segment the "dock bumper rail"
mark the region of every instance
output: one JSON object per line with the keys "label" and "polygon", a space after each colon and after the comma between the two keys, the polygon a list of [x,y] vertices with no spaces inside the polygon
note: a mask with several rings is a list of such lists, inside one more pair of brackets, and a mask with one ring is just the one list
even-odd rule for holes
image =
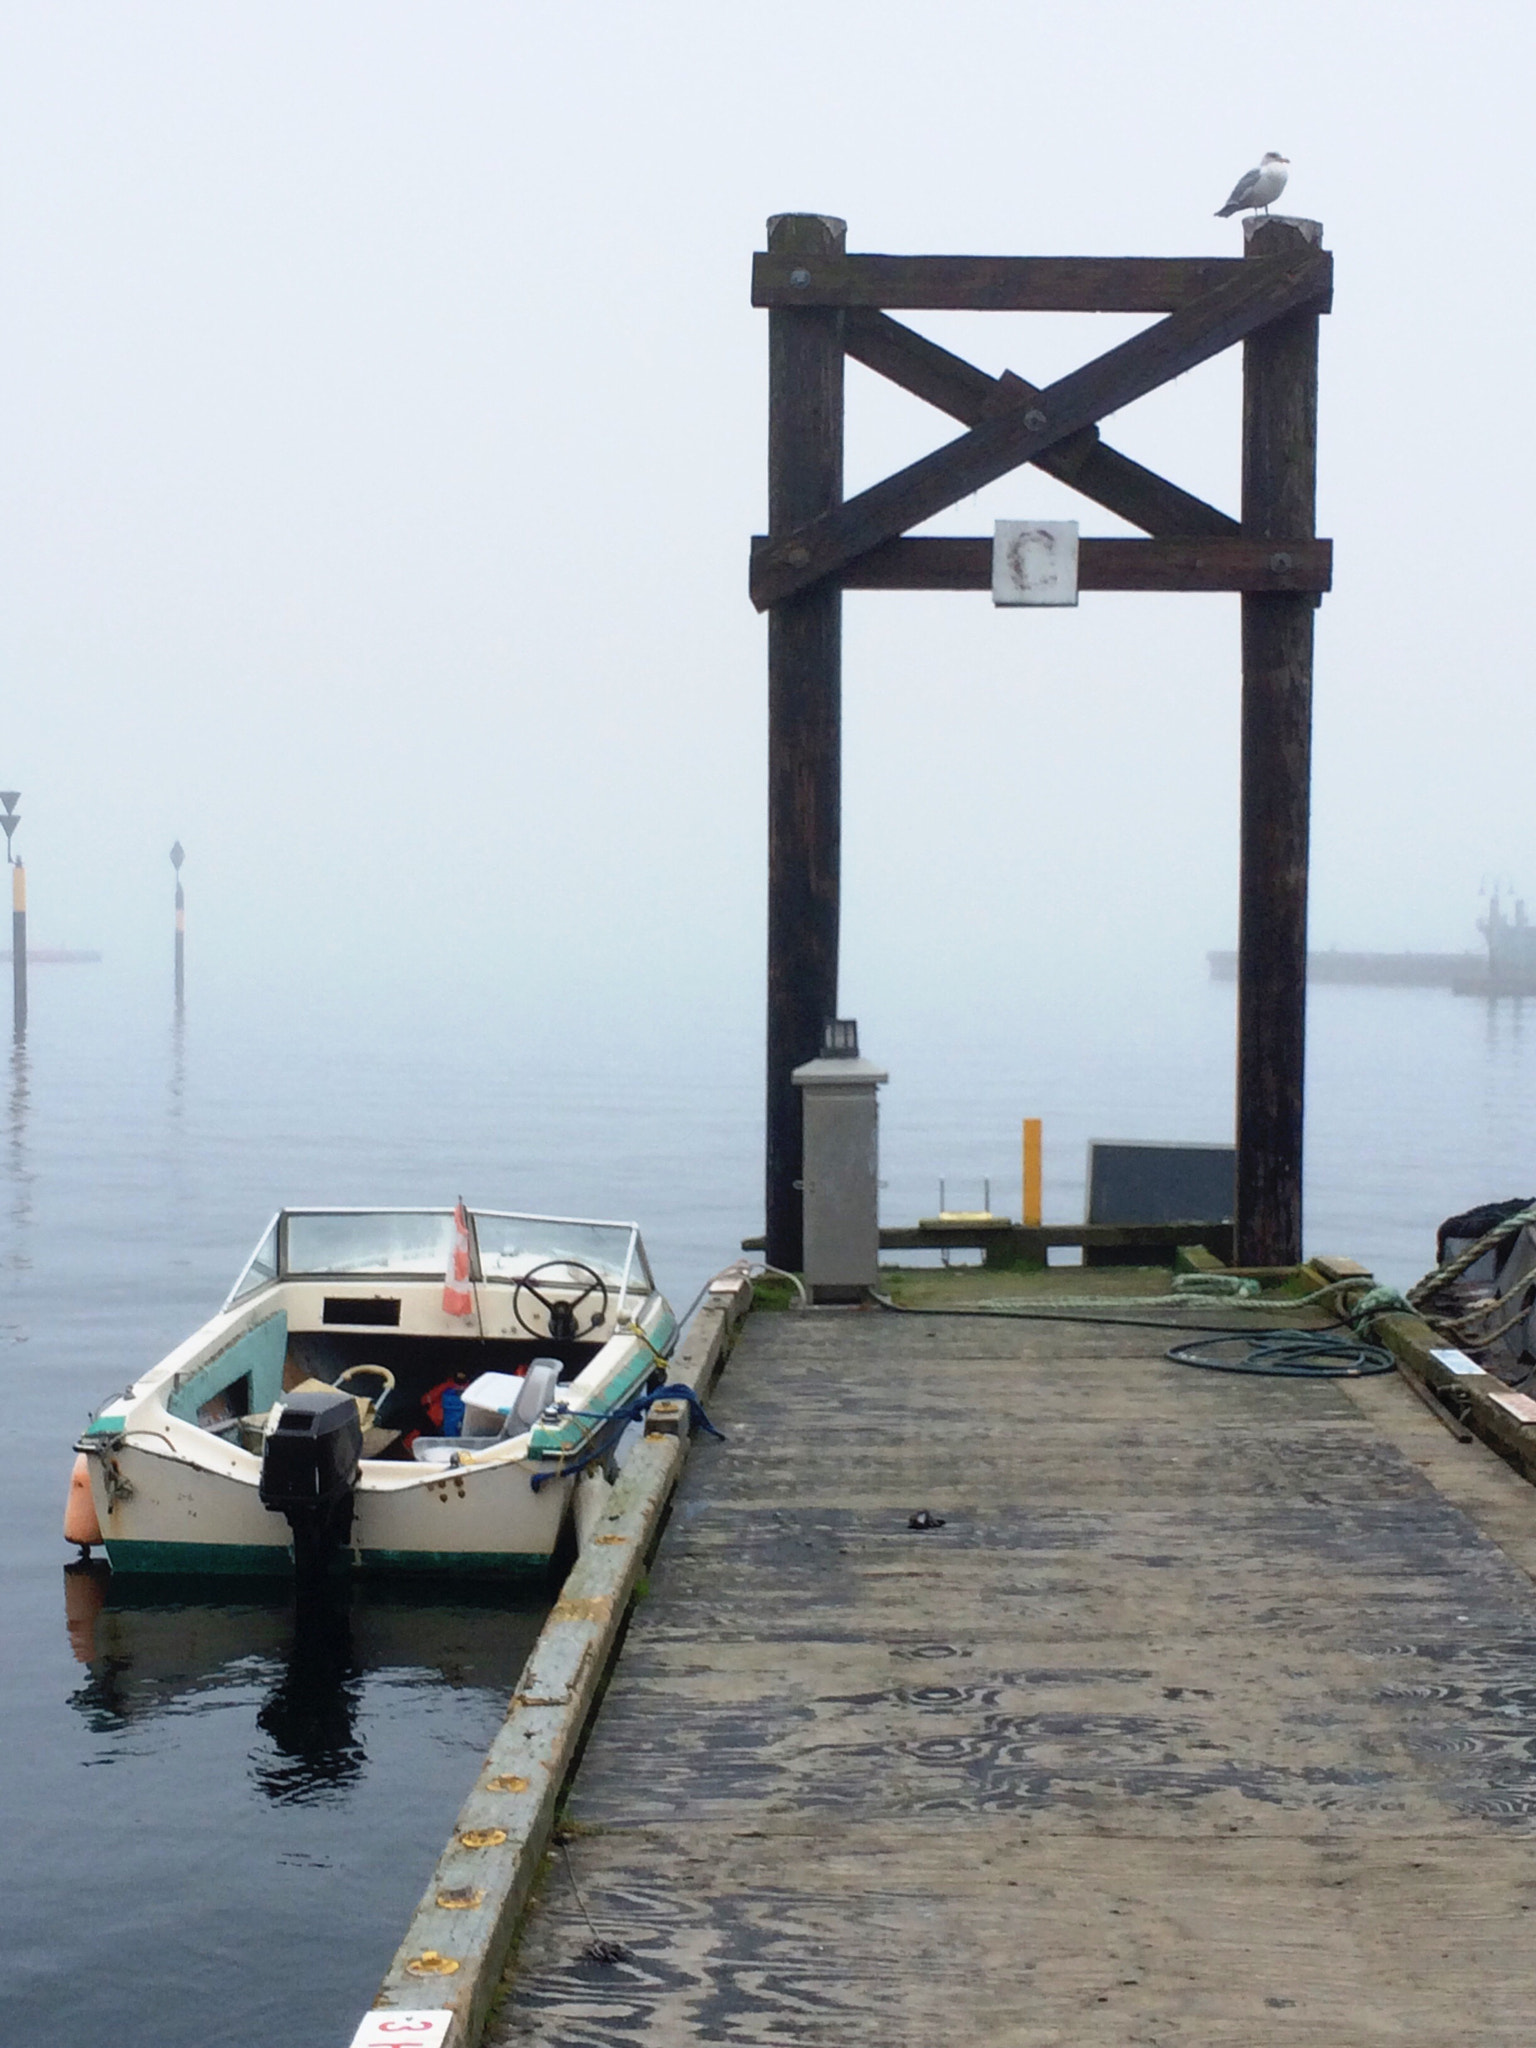
{"label": "dock bumper rail", "polygon": [[[657,1416],[627,1460],[605,1512],[568,1577],[523,1670],[512,1703],[375,1999],[370,2024],[391,2012],[439,2016],[443,2048],[475,2048],[550,1838],[556,1807],[641,1572],[682,1469],[689,1438],[689,1406],[677,1400],[675,1415]],[[712,1287],[670,1363],[674,1382],[706,1394],[753,1299],[746,1277],[727,1287]]]}
{"label": "dock bumper rail", "polygon": [[1441,1338],[1424,1319],[1413,1313],[1387,1312],[1374,1319],[1374,1334],[1394,1355],[1405,1375],[1454,1421],[1465,1426],[1507,1460],[1526,1479],[1536,1484],[1536,1399],[1511,1388]]}

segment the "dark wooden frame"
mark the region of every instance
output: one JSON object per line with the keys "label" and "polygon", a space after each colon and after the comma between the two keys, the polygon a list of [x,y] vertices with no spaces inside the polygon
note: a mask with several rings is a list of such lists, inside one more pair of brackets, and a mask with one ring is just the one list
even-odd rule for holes
{"label": "dark wooden frame", "polygon": [[[980,1222],[974,1219],[964,1224],[919,1223],[914,1226],[880,1227],[879,1250],[982,1250],[987,1266],[1006,1269],[1046,1265],[1050,1248],[1079,1248],[1085,1253],[1083,1264],[1134,1264],[1153,1266],[1170,1264],[1178,1251],[1198,1245],[1230,1265],[1234,1250],[1233,1225],[1226,1221],[1133,1225],[1090,1224],[1025,1226],[1003,1221]],[[742,1239],[743,1251],[765,1252],[765,1237]],[[1105,1295],[1105,1307],[1113,1309],[1115,1296]]]}
{"label": "dark wooden frame", "polygon": [[[1234,591],[1242,594],[1243,695],[1238,1011],[1236,1252],[1244,1265],[1280,1265],[1300,1259],[1312,612],[1331,583],[1331,546],[1314,525],[1318,318],[1331,304],[1332,264],[1313,222],[1253,220],[1242,259],[922,257],[847,254],[843,222],[807,214],[772,219],[767,250],[754,259],[753,298],[770,319],[769,531],[751,546],[751,597],[769,616],[769,903],[766,1250],[772,1264],[801,1266],[800,1107],[790,1072],[818,1051],[823,1023],[836,1013],[840,834],[840,609],[842,589],[990,590],[991,538],[906,538],[909,529],[1021,465],[1033,463],[1142,530],[1147,539],[1083,539],[1079,555],[1080,590]],[[1243,502],[1240,522],[1109,447],[1098,432],[1101,419],[1240,341],[1244,348]],[[995,378],[889,317],[888,308],[1156,312],[1165,317],[1045,389],[1007,371]],[[843,361],[849,355],[962,423],[960,436],[847,501],[842,497]]]}

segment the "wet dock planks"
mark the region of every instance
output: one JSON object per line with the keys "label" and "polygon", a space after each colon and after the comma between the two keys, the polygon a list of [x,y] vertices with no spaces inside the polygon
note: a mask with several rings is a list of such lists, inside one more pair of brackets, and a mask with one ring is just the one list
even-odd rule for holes
{"label": "wet dock planks", "polygon": [[[1530,2034],[1536,1965],[1536,1493],[1479,1444],[1459,1445],[1394,1379],[1331,1385],[1236,1379],[1168,1365],[1155,1332],[821,1311],[752,1317],[710,1405],[729,1443],[699,1445],[569,1799],[567,1841],[554,1854],[487,2039],[500,2044],[933,2044],[1300,2044],[1513,2042]],[[947,1518],[942,1531],[910,1533],[908,1514],[925,1507]],[[593,1929],[630,1960],[592,1960]]]}

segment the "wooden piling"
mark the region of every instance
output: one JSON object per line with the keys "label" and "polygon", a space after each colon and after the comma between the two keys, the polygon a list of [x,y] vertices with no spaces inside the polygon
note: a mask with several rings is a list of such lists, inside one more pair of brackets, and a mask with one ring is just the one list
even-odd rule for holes
{"label": "wooden piling", "polygon": [[[769,724],[769,841],[765,1219],[768,1262],[796,1271],[802,1263],[802,1137],[798,1094],[790,1079],[794,1068],[818,1055],[824,1023],[837,1014],[840,839],[840,731],[841,589],[833,578],[773,605],[768,618]],[[840,308],[786,306],[769,314],[769,536],[781,537],[843,501],[843,314]],[[768,223],[768,250],[777,257],[816,259],[843,255],[846,223],[816,214],[774,216]],[[811,276],[791,262],[790,282]]]}
{"label": "wooden piling", "polygon": [[[1239,1264],[1278,1265],[1301,1258],[1305,1018],[1314,595],[1304,592],[1247,592],[1242,597],[1242,703],[1236,1146],[1236,1256]],[[1242,530],[1245,538],[1298,542],[1315,534],[1318,310],[1302,307],[1258,329],[1244,341]],[[1248,259],[1292,256],[1322,239],[1318,223],[1264,218],[1246,224]]]}
{"label": "wooden piling", "polygon": [[25,871],[24,863],[18,859],[12,866],[13,931],[12,957],[13,963],[13,1027],[16,1038],[24,1036],[27,1026],[28,1004],[27,969],[27,917]]}

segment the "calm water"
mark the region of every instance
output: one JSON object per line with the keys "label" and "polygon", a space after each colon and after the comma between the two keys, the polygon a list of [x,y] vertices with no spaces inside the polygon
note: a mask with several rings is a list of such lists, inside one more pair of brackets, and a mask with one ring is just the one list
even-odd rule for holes
{"label": "calm water", "polygon": [[[68,1573],[59,1527],[72,1440],[89,1412],[211,1312],[279,1202],[471,1202],[640,1218],[661,1280],[679,1306],[759,1222],[756,992],[712,1015],[591,1018],[531,1036],[515,1005],[449,1022],[396,993],[370,1007],[195,1005],[180,1034],[107,967],[35,970],[30,1041],[0,1065],[0,1336],[7,1428],[0,1442],[7,1659],[0,1703],[9,2011],[18,2039],[153,2042],[157,2048],[315,2048],[347,2041],[401,1933],[538,1626],[537,1604],[445,1605],[368,1590],[308,1624],[288,1606],[129,1601],[95,1574]],[[864,1046],[891,1068],[882,1136],[888,1219],[929,1212],[942,1175],[967,1205],[990,1176],[995,1207],[1017,1211],[1019,1116],[1046,1117],[1048,1216],[1081,1216],[1084,1145],[1090,1137],[1222,1139],[1230,1125],[1232,994],[1191,975],[1176,992],[1066,990],[962,1026],[903,1003],[862,1009]],[[1536,1010],[1416,991],[1319,989],[1311,1015],[1308,1243],[1357,1255],[1400,1284],[1427,1264],[1438,1218],[1471,1202],[1536,1189]]]}

